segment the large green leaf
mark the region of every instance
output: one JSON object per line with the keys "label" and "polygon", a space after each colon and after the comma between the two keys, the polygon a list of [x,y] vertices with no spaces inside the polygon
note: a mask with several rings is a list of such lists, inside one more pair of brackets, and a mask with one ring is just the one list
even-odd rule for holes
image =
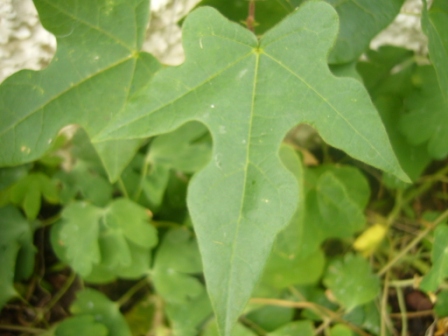
{"label": "large green leaf", "polygon": [[173,130],[187,121],[195,119],[204,123],[212,134],[214,149],[212,161],[194,177],[189,187],[188,204],[198,238],[209,292],[223,335],[230,335],[233,324],[244,307],[261,272],[276,235],[288,223],[294,212],[298,201],[297,182],[280,161],[278,155],[279,145],[289,129],[299,122],[306,122],[316,127],[324,139],[333,146],[341,148],[354,157],[407,180],[394,155],[379,116],[360,82],[353,79],[334,77],[328,69],[326,56],[336,37],[338,21],[337,14],[331,6],[323,2],[308,2],[257,41],[252,33],[237,24],[229,22],[213,9],[201,8],[189,15],[183,26],[184,46],[187,60],[182,66],[159,71],[145,90],[129,104],[128,109],[111,121],[109,125],[94,141],[145,137]]}
{"label": "large green leaf", "polygon": [[[128,101],[160,66],[153,57],[140,51],[143,42],[148,16],[148,0],[102,0],[98,1],[80,0],[59,1],[55,0],[37,0],[33,2],[38,10],[41,21],[45,28],[56,35],[58,48],[50,65],[43,71],[22,71],[5,80],[0,87],[0,109],[2,122],[0,128],[0,165],[12,165],[37,159],[49,148],[58,131],[67,124],[79,124],[91,135],[96,134],[111,117],[124,109]],[[105,165],[111,179],[116,179],[123,168],[132,157],[139,142],[135,140],[118,141],[112,140],[95,145]]]}
{"label": "large green leaf", "polygon": [[[368,47],[370,42],[379,32],[390,24],[399,12],[404,0],[324,0],[335,8],[340,19],[340,27],[338,36],[335,44],[328,58],[329,63],[336,64],[346,63],[357,61],[360,56]],[[295,9],[299,5],[307,0],[267,0],[267,1],[255,1],[255,33],[262,34],[274,26]],[[245,25],[248,14],[248,1],[244,0],[203,0],[198,4],[202,6],[211,6],[217,9],[225,16],[233,21],[238,22]]]}
{"label": "large green leaf", "polygon": [[422,27],[429,39],[429,50],[430,56],[436,70],[438,79],[442,93],[446,100],[448,101],[448,34],[446,33],[448,30],[448,2],[445,0],[434,0],[429,11],[426,7],[426,0],[424,5],[422,19]]}

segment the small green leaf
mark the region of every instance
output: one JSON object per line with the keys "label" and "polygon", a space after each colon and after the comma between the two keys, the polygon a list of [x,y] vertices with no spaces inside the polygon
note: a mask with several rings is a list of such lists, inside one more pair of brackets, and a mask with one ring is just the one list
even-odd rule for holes
{"label": "small green leaf", "polygon": [[84,335],[88,336],[92,335],[99,336],[106,336],[109,334],[106,326],[99,321],[96,321],[94,315],[80,315],[82,316],[77,316],[66,319],[58,325],[56,330],[54,334],[56,336],[75,336]]}
{"label": "small green leaf", "polygon": [[94,264],[99,263],[101,259],[98,241],[99,231],[99,227],[98,222],[101,216],[101,211],[96,207],[84,202],[75,202],[64,208],[61,215],[63,220],[59,234],[58,244],[64,246],[66,251],[66,258],[73,269],[82,276],[87,276],[91,271]]}
{"label": "small green leaf", "polygon": [[199,252],[195,241],[190,233],[187,230],[181,229],[169,231],[166,235],[161,243],[156,255],[152,272],[154,285],[158,294],[162,296],[166,301],[185,304],[188,299],[199,296],[205,289],[197,279],[191,276],[202,272],[202,267]]}
{"label": "small green leaf", "polygon": [[338,259],[330,263],[324,278],[324,283],[332,292],[337,301],[343,305],[347,310],[351,310],[356,307],[364,304],[374,299],[379,294],[380,288],[379,278],[372,273],[370,266],[367,261],[358,255],[347,254],[343,259]]}
{"label": "small green leaf", "polygon": [[379,335],[381,328],[381,313],[377,304],[375,301],[371,301],[371,302],[365,305],[356,307],[348,313],[344,315],[344,319],[349,322],[353,323],[359,327],[368,331],[373,335]]}
{"label": "small green leaf", "polygon": [[125,313],[125,318],[130,328],[133,335],[145,335],[152,328],[154,316],[157,311],[156,302],[152,296],[147,296],[142,299],[132,306],[131,310]]}
{"label": "small green leaf", "polygon": [[337,324],[330,329],[330,336],[352,336],[354,335],[350,328],[349,328],[342,324]]}
{"label": "small green leaf", "polygon": [[431,257],[433,265],[429,272],[424,276],[420,284],[420,288],[428,292],[435,292],[439,286],[444,280],[448,275],[448,226],[446,225],[440,225],[435,229],[434,236],[434,242],[432,250]]}
{"label": "small green leaf", "polygon": [[313,324],[311,321],[297,321],[287,324],[287,325],[280,328],[275,331],[268,334],[268,336],[289,336],[294,335],[307,336],[311,336],[315,335]]}
{"label": "small green leaf", "polygon": [[[19,280],[28,277],[32,271],[34,266],[34,260],[35,248],[33,244],[33,231],[31,226],[15,207],[10,205],[0,208],[0,263],[2,270],[0,273],[0,310],[6,302],[17,295],[14,285],[14,281],[19,271],[20,275]],[[28,263],[19,264],[19,256],[23,253],[23,258],[27,259]]]}
{"label": "small green leaf", "polygon": [[112,302],[103,294],[95,290],[86,287],[85,289],[77,293],[77,298],[70,308],[72,314],[80,316],[89,315],[93,317],[95,322],[100,323],[106,327],[108,331],[107,336],[130,336],[131,333],[127,324],[120,312],[119,307],[116,303]]}
{"label": "small green leaf", "polygon": [[446,33],[448,30],[448,3],[444,0],[434,0],[429,10],[426,9],[427,5],[425,0],[424,3],[422,18],[422,27],[429,40],[429,54],[436,71],[441,91],[444,96],[446,101],[448,101],[448,36]]}
{"label": "small green leaf", "polygon": [[320,244],[327,238],[348,238],[358,231],[363,229],[366,221],[363,214],[364,209],[367,204],[370,195],[370,191],[368,183],[365,177],[355,167],[348,167],[323,166],[317,169],[306,169],[305,181],[307,181],[308,191],[306,198],[305,215],[300,244],[304,245],[309,251],[316,251]]}
{"label": "small green leaf", "polygon": [[157,233],[155,228],[148,223],[149,214],[146,209],[127,199],[116,199],[105,208],[99,208],[84,202],[75,202],[63,209],[62,216],[63,220],[52,228],[52,245],[58,257],[70,264],[73,269],[87,280],[98,283],[111,280],[116,276],[128,278],[136,278],[149,271],[150,259],[150,249],[157,244]]}
{"label": "small green leaf", "polygon": [[291,285],[298,284],[307,284],[318,280],[324,269],[324,256],[321,250],[316,248],[314,245],[300,243],[303,236],[303,230],[306,230],[303,218],[304,210],[304,196],[302,188],[303,172],[302,164],[298,156],[292,148],[287,146],[282,146],[280,152],[281,159],[285,165],[295,176],[298,182],[300,203],[289,225],[278,234],[269,258],[265,267],[262,282],[276,288],[285,288]]}
{"label": "small green leaf", "polygon": [[440,90],[435,71],[432,66],[423,66],[419,67],[414,77],[415,89],[410,93],[405,102],[407,108],[410,112],[403,116],[399,125],[400,129],[410,143],[416,145],[427,143],[427,149],[429,154],[436,159],[444,159],[448,154],[448,101],[444,99]]}
{"label": "small green leaf", "polygon": [[204,287],[195,276],[199,275],[202,271],[202,267],[199,252],[195,241],[190,232],[184,229],[175,229],[168,232],[165,236],[157,252],[152,273],[153,282],[157,292],[164,299],[167,313],[173,325],[174,331],[176,335],[197,335],[199,325],[203,323],[212,313],[211,305]]}
{"label": "small green leaf", "polygon": [[6,192],[11,203],[22,207],[28,219],[32,220],[36,219],[41,207],[41,198],[43,197],[47,201],[51,203],[57,203],[59,200],[59,194],[55,184],[51,181],[49,177],[42,173],[31,173],[20,180],[10,187]]}
{"label": "small green leaf", "polygon": [[437,300],[434,307],[434,310],[436,314],[439,318],[448,316],[448,290],[441,290],[437,295]]}
{"label": "small green leaf", "polygon": [[188,173],[192,173],[197,171],[204,166],[210,160],[211,154],[211,145],[210,141],[205,141],[208,133],[206,127],[200,123],[196,122],[191,122],[182,126],[178,129],[171,133],[159,136],[155,138],[151,145],[149,153],[149,161],[155,164],[166,166],[173,169]]}
{"label": "small green leaf", "polygon": [[260,308],[253,310],[246,314],[245,318],[262,329],[268,332],[273,331],[290,322],[291,322],[294,316],[294,309],[292,308],[273,306],[265,306]]}

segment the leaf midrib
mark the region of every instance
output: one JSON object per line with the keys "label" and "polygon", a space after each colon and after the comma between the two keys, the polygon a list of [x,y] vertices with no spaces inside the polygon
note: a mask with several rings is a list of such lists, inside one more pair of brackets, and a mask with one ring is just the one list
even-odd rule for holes
{"label": "leaf midrib", "polygon": [[[260,53],[255,53],[254,76],[252,94],[252,99],[250,115],[249,120],[249,124],[246,141],[247,147],[246,145],[247,150],[246,154],[244,170],[243,185],[239,215],[233,239],[234,244],[232,244],[231,254],[230,261],[230,275],[228,279],[226,289],[226,293],[229,293],[231,288],[233,287],[234,278],[233,273],[234,260],[236,257],[235,248],[237,244],[237,239],[243,217],[242,215],[246,198],[247,177],[248,171],[248,167],[250,163],[251,143],[252,136],[253,130],[253,119],[255,108],[255,102],[258,74]],[[226,315],[228,319],[231,314],[229,314],[230,308],[231,310],[231,305],[229,305],[230,295],[226,295],[226,301],[225,305],[227,314]],[[234,323],[231,321],[226,321],[225,326],[225,335],[230,334],[230,326]]]}

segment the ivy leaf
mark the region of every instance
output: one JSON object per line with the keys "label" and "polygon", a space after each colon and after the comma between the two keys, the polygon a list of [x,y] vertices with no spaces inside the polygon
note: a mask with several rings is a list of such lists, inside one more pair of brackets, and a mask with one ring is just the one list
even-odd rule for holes
{"label": "ivy leaf", "polygon": [[448,30],[448,3],[444,0],[433,0],[430,10],[427,10],[426,1],[424,1],[424,4],[422,16],[422,27],[429,39],[429,51],[431,59],[435,68],[442,93],[446,101],[448,101],[448,38],[446,33]]}
{"label": "ivy leaf", "polygon": [[297,182],[280,161],[278,155],[279,145],[289,129],[297,123],[306,122],[316,127],[322,136],[329,144],[342,149],[352,156],[407,180],[394,155],[379,116],[360,82],[353,79],[334,77],[328,69],[326,56],[336,37],[338,21],[337,12],[325,2],[307,2],[259,40],[250,32],[237,24],[228,21],[212,8],[201,8],[189,15],[184,24],[183,31],[186,61],[182,66],[159,71],[144,91],[129,104],[128,109],[116,117],[94,141],[145,137],[170,131],[191,120],[199,120],[207,126],[212,134],[214,149],[211,162],[194,177],[189,187],[188,204],[199,242],[209,294],[223,335],[229,335],[233,325],[246,303],[261,272],[276,235],[290,220],[298,203]]}
{"label": "ivy leaf", "polygon": [[379,294],[380,288],[379,278],[373,274],[367,261],[362,257],[358,255],[347,254],[343,259],[338,259],[332,262],[329,266],[326,274],[324,277],[324,283],[332,292],[337,301],[343,305],[347,310],[351,310],[356,307],[364,304],[374,299]]}
{"label": "ivy leaf", "polygon": [[435,159],[444,159],[448,154],[448,101],[444,99],[440,90],[434,68],[431,66],[423,66],[418,68],[414,77],[415,87],[406,99],[405,104],[409,112],[401,118],[399,125],[400,130],[405,136],[409,143],[416,145],[427,143],[427,152]]}
{"label": "ivy leaf", "polygon": [[63,221],[55,225],[52,231],[52,245],[57,255],[88,281],[101,282],[111,280],[115,275],[127,278],[137,278],[149,270],[150,256],[150,249],[157,244],[157,234],[155,228],[147,223],[148,215],[147,210],[127,199],[116,199],[103,209],[84,202],[75,202],[64,208],[62,215]]}
{"label": "ivy leaf", "polygon": [[448,241],[448,225],[441,225],[436,228],[434,234],[434,238],[435,236],[431,257],[433,265],[429,272],[424,276],[420,285],[420,288],[428,292],[435,292],[439,286],[448,275],[448,252],[446,248]]}
{"label": "ivy leaf", "polygon": [[[149,6],[147,0],[123,0],[78,1],[34,0],[43,26],[56,36],[58,49],[50,65],[42,71],[21,71],[5,80],[0,87],[0,109],[2,122],[0,128],[0,165],[14,165],[38,159],[49,148],[59,130],[69,124],[80,124],[91,137],[98,132],[111,117],[124,109],[128,101],[161,66],[151,55],[140,52],[147,24]],[[118,141],[112,140],[95,145],[112,180],[116,179],[134,154],[139,142],[135,140]]]}
{"label": "ivy leaf", "polygon": [[0,273],[0,310],[6,302],[17,295],[14,285],[15,278],[21,280],[30,276],[33,270],[34,264],[34,258],[35,248],[33,244],[33,230],[31,225],[25,219],[17,209],[10,205],[0,208],[0,228],[1,232],[0,239],[0,263],[2,266],[2,270]]}

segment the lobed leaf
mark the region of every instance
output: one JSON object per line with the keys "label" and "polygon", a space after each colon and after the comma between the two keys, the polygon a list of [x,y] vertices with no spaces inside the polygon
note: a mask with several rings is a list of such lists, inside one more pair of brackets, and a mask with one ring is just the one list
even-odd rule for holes
{"label": "lobed leaf", "polygon": [[65,261],[78,273],[89,282],[104,282],[112,280],[116,276],[127,278],[136,278],[149,271],[150,255],[150,249],[157,244],[157,231],[147,222],[149,215],[146,209],[127,199],[116,199],[105,208],[99,208],[85,202],[75,202],[65,207],[62,213],[62,221],[56,224],[52,230],[52,245],[58,257]]}
{"label": "lobed leaf", "polygon": [[71,313],[75,315],[75,318],[86,316],[92,316],[94,320],[107,328],[107,336],[130,336],[131,333],[127,324],[120,312],[119,307],[116,303],[112,302],[103,294],[95,290],[88,288],[86,288],[77,293],[77,298],[70,308]]}
{"label": "lobed leaf", "polygon": [[[42,71],[21,71],[6,79],[0,86],[0,110],[2,122],[0,126],[0,165],[15,165],[37,159],[48,149],[61,128],[69,124],[77,124],[82,126],[90,136],[96,134],[108,121],[112,116],[120,113],[131,98],[161,66],[151,55],[141,52],[148,16],[148,0],[101,0],[97,1],[81,0],[58,1],[54,0],[36,0],[34,3],[38,11],[42,23],[47,30],[56,35],[58,49],[50,65]],[[99,153],[112,180],[116,179],[134,154],[140,142],[135,140],[118,141],[112,140],[94,145]]]}
{"label": "lobed leaf", "polygon": [[393,153],[380,119],[361,83],[353,79],[334,77],[328,69],[326,56],[336,37],[338,20],[335,10],[325,2],[308,2],[257,41],[254,35],[237,24],[229,22],[213,9],[201,8],[189,15],[184,24],[183,32],[186,61],[181,67],[165,69],[157,73],[144,91],[129,104],[128,109],[115,117],[94,141],[98,142],[114,139],[135,139],[170,131],[191,120],[199,120],[209,128],[212,136],[214,148],[211,162],[193,178],[189,188],[188,203],[201,251],[208,291],[223,335],[229,335],[238,316],[243,309],[263,268],[276,234],[290,221],[298,202],[297,182],[280,161],[278,155],[279,145],[289,129],[300,122],[306,122],[316,127],[325,141],[355,157],[407,180]]}

